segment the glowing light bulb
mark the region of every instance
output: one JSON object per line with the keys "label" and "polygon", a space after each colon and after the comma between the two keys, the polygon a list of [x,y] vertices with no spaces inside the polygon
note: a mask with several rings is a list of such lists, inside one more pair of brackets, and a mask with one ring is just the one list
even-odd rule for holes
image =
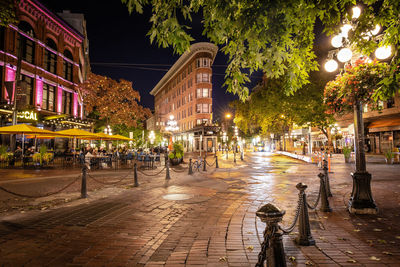
{"label": "glowing light bulb", "polygon": [[374,30],[371,31],[372,36],[373,35],[377,35],[380,31],[381,29],[380,25],[376,25]]}
{"label": "glowing light bulb", "polygon": [[338,68],[338,64],[335,60],[331,59],[329,60],[325,63],[324,67],[327,72],[333,72]]}
{"label": "glowing light bulb", "polygon": [[391,55],[391,47],[389,46],[381,46],[383,47],[379,47],[375,52],[375,54],[376,58],[381,59],[381,60],[389,58]]}
{"label": "glowing light bulb", "polygon": [[349,61],[352,57],[352,51],[348,48],[344,48],[342,49],[338,52],[337,57],[341,62],[345,62]]}
{"label": "glowing light bulb", "polygon": [[331,41],[332,46],[336,48],[338,48],[342,46],[343,44],[342,39],[344,38],[340,35],[337,35],[333,37]]}
{"label": "glowing light bulb", "polygon": [[357,19],[360,15],[361,14],[361,10],[360,7],[356,6],[352,8],[352,13],[353,11],[352,17],[353,19]]}
{"label": "glowing light bulb", "polygon": [[346,24],[341,27],[342,36],[346,38],[348,37],[348,33],[352,28],[353,27],[349,24]]}

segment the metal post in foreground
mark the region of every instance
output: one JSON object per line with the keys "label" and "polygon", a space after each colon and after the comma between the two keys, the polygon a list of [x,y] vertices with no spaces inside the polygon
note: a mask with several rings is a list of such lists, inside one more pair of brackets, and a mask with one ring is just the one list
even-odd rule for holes
{"label": "metal post in foreground", "polygon": [[134,187],[138,187],[139,186],[137,174],[137,164],[135,161],[134,166]]}
{"label": "metal post in foreground", "polygon": [[87,170],[87,165],[85,164],[84,163],[82,169],[82,173],[81,190],[81,198],[87,198],[87,186],[86,182]]}
{"label": "metal post in foreground", "polygon": [[206,157],[204,157],[203,164],[203,171],[206,171],[206,166],[207,162],[206,161]]}
{"label": "metal post in foreground", "polygon": [[332,210],[330,207],[328,197],[326,190],[325,181],[325,175],[321,173],[319,173],[318,176],[320,179],[321,200],[321,205],[320,210],[323,212],[331,212]]}
{"label": "metal post in foreground", "polygon": [[193,174],[192,165],[192,158],[190,158],[189,161],[188,173],[189,175]]}
{"label": "metal post in foreground", "polygon": [[234,163],[236,163],[236,150],[234,149],[233,153],[234,151]]}
{"label": "metal post in foreground", "polygon": [[164,179],[169,180],[170,179],[169,164],[171,163],[168,161],[166,161],[166,178]]}
{"label": "metal post in foreground", "polygon": [[244,159],[243,155],[244,153],[245,152],[241,151],[241,155],[240,158],[242,162]]}
{"label": "metal post in foreground", "polygon": [[229,150],[227,150],[226,153],[226,158],[228,161],[228,156]]}
{"label": "metal post in foreground", "polygon": [[297,238],[296,239],[296,243],[303,246],[308,246],[315,245],[315,241],[312,236],[311,233],[309,220],[307,204],[307,200],[305,192],[307,185],[301,183],[297,183],[296,187],[299,191],[299,194],[301,198],[302,203],[301,204],[299,214],[299,220],[298,229],[299,233]]}
{"label": "metal post in foreground", "polygon": [[268,203],[260,208],[255,214],[260,218],[262,222],[266,223],[266,227],[264,233],[264,240],[261,247],[261,251],[258,256],[258,261],[255,266],[258,267],[264,267],[264,262],[267,258],[267,266],[273,266],[286,267],[285,253],[282,241],[282,232],[279,228],[278,223],[282,221],[285,211],[281,211],[272,204]]}
{"label": "metal post in foreground", "polygon": [[216,160],[216,168],[219,168],[218,161],[218,156],[217,155],[215,156]]}
{"label": "metal post in foreground", "polygon": [[325,158],[323,161],[323,169],[325,178],[325,182],[326,190],[328,197],[332,197],[332,193],[331,193],[329,177],[328,170],[328,166],[327,161]]}

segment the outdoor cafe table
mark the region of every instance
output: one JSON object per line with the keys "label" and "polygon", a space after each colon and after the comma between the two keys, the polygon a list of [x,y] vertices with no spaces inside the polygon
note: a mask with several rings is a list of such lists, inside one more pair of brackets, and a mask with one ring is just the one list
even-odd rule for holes
{"label": "outdoor cafe table", "polygon": [[101,165],[102,159],[108,159],[111,157],[108,155],[94,155],[90,154],[85,156],[85,159],[89,161],[91,167],[92,166],[96,166],[97,169],[100,169]]}

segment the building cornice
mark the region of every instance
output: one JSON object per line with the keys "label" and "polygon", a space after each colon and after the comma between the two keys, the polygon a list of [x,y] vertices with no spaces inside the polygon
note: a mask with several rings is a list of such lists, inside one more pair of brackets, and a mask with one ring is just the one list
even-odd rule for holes
{"label": "building cornice", "polygon": [[213,62],[218,51],[218,47],[212,43],[204,42],[199,42],[201,43],[196,43],[190,46],[189,51],[185,52],[168,71],[163,77],[151,91],[150,94],[154,96],[159,92],[161,88],[169,82],[174,76],[178,72],[184,67],[186,63],[190,61],[195,55],[199,53],[206,52],[211,53]]}

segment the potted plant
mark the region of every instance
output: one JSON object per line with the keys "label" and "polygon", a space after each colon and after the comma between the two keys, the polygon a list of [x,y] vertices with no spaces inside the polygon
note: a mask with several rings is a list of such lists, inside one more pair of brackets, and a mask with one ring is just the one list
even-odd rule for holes
{"label": "potted plant", "polygon": [[178,143],[174,143],[173,145],[173,149],[169,154],[168,156],[172,165],[177,165],[182,162],[184,153],[182,144]]}
{"label": "potted plant", "polygon": [[350,158],[351,152],[352,151],[351,147],[345,146],[344,148],[343,146],[342,152],[343,154],[345,159],[345,163],[349,163],[350,162]]}
{"label": "potted plant", "polygon": [[3,145],[1,145],[0,148],[0,161],[3,162],[7,162],[8,160],[9,154],[8,156],[7,150],[7,146]]}
{"label": "potted plant", "polygon": [[394,154],[392,150],[391,149],[387,150],[384,154],[386,163],[389,164],[393,164],[394,158]]}

